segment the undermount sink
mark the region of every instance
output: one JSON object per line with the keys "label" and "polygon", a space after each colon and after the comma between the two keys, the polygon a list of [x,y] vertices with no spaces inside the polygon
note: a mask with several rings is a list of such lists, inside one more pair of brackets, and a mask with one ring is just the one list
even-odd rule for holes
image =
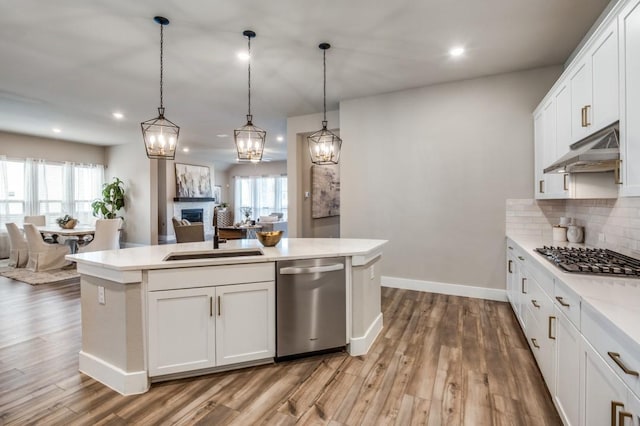
{"label": "undermount sink", "polygon": [[172,261],[183,260],[200,259],[223,258],[252,256],[263,255],[262,250],[252,248],[250,249],[237,249],[233,250],[231,249],[227,250],[223,249],[198,251],[180,252],[173,252],[168,254],[162,261]]}

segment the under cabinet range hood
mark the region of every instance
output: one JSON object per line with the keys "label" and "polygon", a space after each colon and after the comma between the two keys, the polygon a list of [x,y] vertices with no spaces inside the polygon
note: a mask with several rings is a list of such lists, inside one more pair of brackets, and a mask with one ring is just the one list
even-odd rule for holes
{"label": "under cabinet range hood", "polygon": [[619,164],[620,154],[618,130],[618,121],[607,127],[575,143],[570,146],[570,151],[548,167],[544,169],[544,173],[567,173],[590,172],[600,172],[616,170]]}

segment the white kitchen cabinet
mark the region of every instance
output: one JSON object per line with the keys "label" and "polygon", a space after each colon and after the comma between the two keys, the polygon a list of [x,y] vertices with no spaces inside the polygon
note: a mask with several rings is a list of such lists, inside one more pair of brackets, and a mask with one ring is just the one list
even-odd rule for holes
{"label": "white kitchen cabinet", "polygon": [[216,365],[219,366],[275,357],[275,282],[262,282],[258,283],[241,284],[215,287],[217,313],[215,322],[216,334]]}
{"label": "white kitchen cabinet", "polygon": [[[570,146],[572,142],[571,131],[571,93],[569,85],[566,83],[561,83],[553,96],[555,105],[556,144],[555,157],[552,162],[561,157],[565,154],[570,151]],[[551,164],[550,162],[547,166]]]}
{"label": "white kitchen cabinet", "polygon": [[582,338],[579,332],[564,314],[560,307],[556,305],[553,320],[553,335],[555,339],[556,359],[556,372],[554,388],[552,395],[561,417],[565,425],[580,425],[580,356]]}
{"label": "white kitchen cabinet", "polygon": [[621,179],[622,183],[621,196],[640,196],[640,119],[640,63],[640,1],[635,0],[629,2],[622,10],[618,18],[620,33],[619,53],[620,57],[620,133]]}
{"label": "white kitchen cabinet", "polygon": [[582,139],[591,133],[591,125],[592,107],[591,76],[590,61],[586,58],[582,58],[575,66],[569,76],[569,83],[571,91],[571,125],[572,141],[575,142]]}
{"label": "white kitchen cabinet", "polygon": [[581,400],[582,424],[586,426],[597,425],[605,425],[620,426],[618,420],[620,411],[625,411],[628,397],[628,390],[624,384],[591,346],[587,341],[583,339],[582,346],[581,367],[584,380],[584,385],[580,387],[583,393]]}
{"label": "white kitchen cabinet", "polygon": [[619,413],[619,426],[640,426],[640,399],[632,393],[628,393],[627,403],[621,416]]}
{"label": "white kitchen cabinet", "polygon": [[543,111],[541,110],[534,114],[534,173],[535,185],[534,192],[536,200],[545,198],[545,177],[543,171],[544,167],[544,138]]}
{"label": "white kitchen cabinet", "polygon": [[618,24],[615,19],[599,36],[595,41],[593,46],[589,51],[592,87],[591,107],[588,111],[592,114],[587,117],[591,123],[589,133],[597,131],[611,124],[619,119],[619,77],[618,36]]}
{"label": "white kitchen cabinet", "polygon": [[565,189],[565,178],[560,174],[545,174],[543,170],[556,160],[556,105],[552,97],[534,117],[535,161],[535,176],[536,180],[535,197],[538,199],[549,199],[566,198],[568,193]]}
{"label": "white kitchen cabinet", "polygon": [[149,376],[154,376],[214,367],[215,363],[215,325],[213,311],[214,288],[195,288],[189,289],[149,292],[148,299],[149,318],[148,322],[149,356]]}

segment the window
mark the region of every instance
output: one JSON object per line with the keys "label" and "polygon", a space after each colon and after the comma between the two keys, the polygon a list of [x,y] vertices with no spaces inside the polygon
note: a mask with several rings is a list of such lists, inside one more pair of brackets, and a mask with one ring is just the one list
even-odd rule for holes
{"label": "window", "polygon": [[248,177],[238,176],[234,177],[235,181],[235,189],[234,198],[235,210],[234,214],[237,221],[244,220],[244,215],[241,208],[250,207],[252,211],[250,218],[255,219],[275,212],[279,212],[283,213],[283,220],[287,220],[287,209],[288,205],[287,186],[287,176],[275,175],[270,176],[252,176]]}
{"label": "window", "polygon": [[102,185],[104,181],[104,167],[100,165],[92,165],[68,163],[59,163],[28,159],[24,160],[0,158],[0,222],[14,222],[21,223],[25,215],[45,215],[48,223],[54,223],[56,219],[66,214],[76,217],[81,223],[87,224],[92,223],[95,219],[92,215],[90,203],[95,199],[100,197]]}

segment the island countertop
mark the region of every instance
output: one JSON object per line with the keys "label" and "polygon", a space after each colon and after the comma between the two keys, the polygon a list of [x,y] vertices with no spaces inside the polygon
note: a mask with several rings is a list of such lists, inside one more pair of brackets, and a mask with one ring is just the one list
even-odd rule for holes
{"label": "island countertop", "polygon": [[98,267],[120,271],[144,270],[237,264],[271,262],[280,260],[330,257],[351,256],[362,262],[381,253],[381,249],[387,241],[372,239],[318,238],[284,238],[274,247],[263,247],[256,239],[230,240],[220,245],[219,251],[246,249],[261,249],[264,255],[167,261],[163,260],[166,256],[172,253],[208,251],[214,250],[212,241],[148,246],[115,250],[81,253],[65,257],[81,265]]}

